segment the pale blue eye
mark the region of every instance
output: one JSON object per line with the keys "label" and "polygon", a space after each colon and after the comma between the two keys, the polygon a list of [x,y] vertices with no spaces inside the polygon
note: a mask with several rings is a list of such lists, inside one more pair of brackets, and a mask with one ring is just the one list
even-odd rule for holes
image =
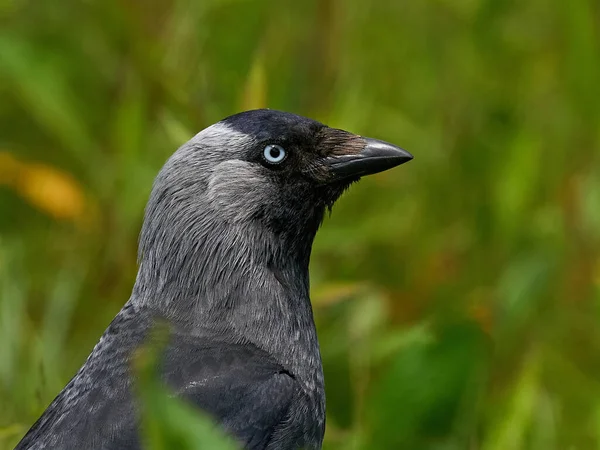
{"label": "pale blue eye", "polygon": [[272,145],[268,145],[264,148],[263,155],[266,161],[270,163],[275,164],[282,162],[286,156],[286,152],[282,146],[274,144],[270,144]]}

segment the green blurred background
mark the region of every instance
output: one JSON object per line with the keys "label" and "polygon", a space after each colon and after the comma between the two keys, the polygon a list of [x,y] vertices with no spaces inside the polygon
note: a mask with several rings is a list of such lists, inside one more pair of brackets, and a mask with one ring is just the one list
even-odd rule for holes
{"label": "green blurred background", "polygon": [[328,124],[398,144],[416,155],[412,163],[362,181],[342,197],[316,239],[311,268],[313,299],[325,367],[327,398],[326,449],[507,450],[600,449],[600,4],[593,0],[399,0],[391,1],[331,0],[206,0],[0,0],[0,68],[0,448],[11,448],[80,366],[111,319],[128,299],[136,272],[136,245],[144,208],[154,176],[169,155],[200,129],[243,109],[267,107],[305,114]]}

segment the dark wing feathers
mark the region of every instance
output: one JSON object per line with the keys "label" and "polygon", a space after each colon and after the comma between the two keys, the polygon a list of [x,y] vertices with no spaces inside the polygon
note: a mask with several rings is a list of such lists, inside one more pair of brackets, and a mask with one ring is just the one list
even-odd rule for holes
{"label": "dark wing feathers", "polygon": [[[164,380],[176,395],[198,406],[211,415],[239,440],[248,449],[265,449],[274,433],[286,419],[291,406],[301,393],[298,383],[268,354],[249,343],[231,343],[210,338],[175,335],[164,354],[161,369]],[[139,317],[128,317],[129,325],[111,333],[109,329],[84,366],[54,401],[17,447],[17,449],[110,449],[136,450],[140,448],[131,382],[128,372],[130,353],[144,340],[139,337],[146,333],[132,335],[132,330],[146,328]]]}
{"label": "dark wing feathers", "polygon": [[166,355],[163,368],[165,380],[178,395],[196,405],[213,416],[248,449],[261,449],[265,448],[277,426],[285,421],[289,408],[300,393],[299,385],[283,368],[266,353],[250,344],[243,345],[201,340],[186,338],[177,343]]}

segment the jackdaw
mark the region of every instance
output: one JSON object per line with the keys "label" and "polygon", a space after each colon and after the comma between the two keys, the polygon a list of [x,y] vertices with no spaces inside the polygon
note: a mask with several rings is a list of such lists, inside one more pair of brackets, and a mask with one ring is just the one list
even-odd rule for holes
{"label": "jackdaw", "polygon": [[154,336],[150,331],[157,320],[169,323],[170,335],[159,365],[160,377],[174,394],[208,413],[246,449],[321,449],[325,426],[325,394],[321,360],[309,294],[309,261],[313,240],[326,212],[350,184],[362,176],[390,169],[413,158],[409,153],[393,145],[340,130],[294,114],[270,110],[254,110],[233,115],[201,131],[172,155],[156,178],[146,209],[139,245],[139,269],[131,297],[103,334],[86,362],[19,443],[16,449],[137,449],[142,447],[135,393],[136,373],[131,367],[132,353]]}

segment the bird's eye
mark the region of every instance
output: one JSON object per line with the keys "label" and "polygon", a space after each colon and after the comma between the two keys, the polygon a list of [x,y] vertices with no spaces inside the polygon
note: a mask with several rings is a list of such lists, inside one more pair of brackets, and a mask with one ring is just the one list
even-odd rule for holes
{"label": "bird's eye", "polygon": [[263,153],[264,159],[268,162],[272,164],[276,164],[280,163],[284,160],[286,156],[286,152],[282,146],[274,144],[270,144],[272,145],[267,145],[264,149]]}

